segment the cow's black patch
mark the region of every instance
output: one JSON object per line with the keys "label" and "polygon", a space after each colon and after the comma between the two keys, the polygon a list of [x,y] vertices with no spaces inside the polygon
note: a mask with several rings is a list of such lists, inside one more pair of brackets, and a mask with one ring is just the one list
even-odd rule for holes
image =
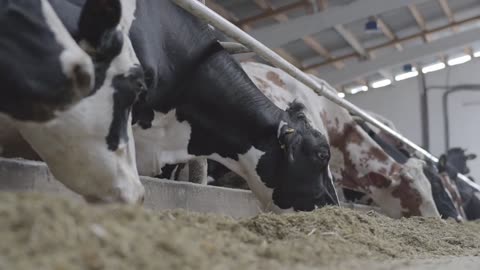
{"label": "cow's black patch", "polygon": [[112,82],[112,85],[115,90],[113,97],[113,117],[106,140],[109,150],[113,151],[117,150],[120,143],[127,143],[129,138],[128,137],[127,129],[130,124],[128,120],[133,104],[137,99],[141,92],[147,90],[144,81],[143,70],[139,67],[138,67],[130,70],[128,76],[119,75],[114,78]]}
{"label": "cow's black patch", "polygon": [[117,31],[109,31],[104,34],[102,38],[99,46],[95,52],[92,56],[93,61],[94,59],[95,71],[95,76],[96,76],[94,89],[92,90],[91,95],[95,94],[98,89],[105,83],[106,74],[112,62],[121,52],[123,44],[123,36],[121,32]]}
{"label": "cow's black patch", "polygon": [[119,0],[91,0],[85,1],[79,20],[79,29],[77,36],[88,41],[92,47],[99,47],[104,35],[106,29],[115,29],[120,22],[122,11],[122,7]]}
{"label": "cow's black patch", "polygon": [[152,120],[153,122],[155,116],[154,111],[148,104],[146,101],[146,92],[144,92],[139,95],[137,102],[134,103],[132,113],[132,126],[133,124],[137,124],[143,129],[148,129],[152,127]]}
{"label": "cow's black patch", "polygon": [[[180,163],[182,164],[167,164],[163,166],[161,170],[162,170],[161,174],[155,176],[156,178],[165,179],[171,179],[173,175],[174,177],[174,173],[176,170],[178,171],[179,166],[183,164],[184,166],[184,163]],[[178,178],[173,178],[176,179]]]}
{"label": "cow's black patch", "polygon": [[91,56],[94,63],[95,71],[95,85],[89,95],[93,95],[105,83],[106,73],[112,62],[121,52],[124,42],[122,33],[116,28],[121,18],[121,4],[119,0],[55,0],[50,0],[53,7],[56,11],[69,32],[75,39],[78,42],[83,45],[87,45],[85,49],[87,53]]}

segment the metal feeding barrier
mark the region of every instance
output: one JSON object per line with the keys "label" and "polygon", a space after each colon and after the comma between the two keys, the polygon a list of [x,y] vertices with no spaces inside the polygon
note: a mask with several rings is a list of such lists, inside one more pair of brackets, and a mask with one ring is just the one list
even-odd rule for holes
{"label": "metal feeding barrier", "polygon": [[[270,49],[218,14],[207,7],[198,0],[172,0],[178,5],[195,16],[211,25],[222,32],[226,35],[235,40],[278,68],[282,69],[291,76],[306,85],[319,95],[323,96],[352,113],[357,115],[369,123],[386,132],[404,143],[413,150],[423,157],[437,163],[438,159],[427,151],[397,132],[393,130],[348,101],[339,97],[336,90],[325,81],[320,79],[316,81]],[[457,177],[476,190],[480,192],[480,186],[463,175],[459,174]]]}

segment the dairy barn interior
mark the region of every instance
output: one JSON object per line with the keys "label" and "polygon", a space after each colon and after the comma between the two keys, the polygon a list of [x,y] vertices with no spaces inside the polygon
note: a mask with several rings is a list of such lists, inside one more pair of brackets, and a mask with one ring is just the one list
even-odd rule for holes
{"label": "dairy barn interior", "polygon": [[0,93],[0,269],[382,269],[477,269],[480,262],[480,146],[477,120],[480,108],[480,6],[479,0],[86,0],[31,0],[0,3],[0,80],[4,86]]}

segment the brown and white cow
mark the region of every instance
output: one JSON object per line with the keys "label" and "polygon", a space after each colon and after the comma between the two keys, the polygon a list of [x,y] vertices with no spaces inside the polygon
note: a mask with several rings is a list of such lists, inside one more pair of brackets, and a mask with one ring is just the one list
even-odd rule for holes
{"label": "brown and white cow", "polygon": [[379,206],[389,215],[396,218],[404,216],[428,216],[439,217],[432,195],[430,183],[423,173],[421,164],[416,161],[412,160],[403,165],[398,163],[393,159],[358,126],[352,116],[347,111],[328,100],[317,95],[307,87],[281,70],[262,64],[249,62],[243,64],[243,68],[261,91],[280,108],[285,109],[287,104],[293,100],[297,100],[305,104],[310,118],[315,122],[324,124],[327,129],[332,155],[330,165],[335,179],[342,187],[367,193],[373,200]]}

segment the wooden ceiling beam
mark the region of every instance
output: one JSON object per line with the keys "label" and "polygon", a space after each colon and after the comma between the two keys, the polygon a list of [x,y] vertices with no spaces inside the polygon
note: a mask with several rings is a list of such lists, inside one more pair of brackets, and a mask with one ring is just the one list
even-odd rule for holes
{"label": "wooden ceiling beam", "polygon": [[[308,46],[317,53],[323,57],[329,60],[335,60],[335,56],[334,58],[329,51],[319,42],[312,37],[311,36],[307,36],[302,39],[305,43]],[[342,69],[346,66],[345,65],[342,61],[336,61],[331,63],[333,64],[336,69]]]}
{"label": "wooden ceiling beam", "polygon": [[[325,58],[330,60],[334,59],[330,52],[317,41],[312,37],[309,36],[302,38],[306,45],[310,47],[314,51]],[[282,49],[276,49],[279,54],[290,62],[298,67],[302,67],[303,66],[300,61],[287,52],[286,50]],[[271,8],[270,4],[265,0],[253,0],[257,5],[263,9]],[[288,21],[288,16],[284,14],[278,14],[274,17],[278,22],[283,22]],[[333,62],[334,67],[337,69],[343,69],[345,65],[341,61],[337,62]]]}
{"label": "wooden ceiling beam", "polygon": [[[397,41],[398,39],[396,35],[386,23],[380,18],[376,18],[377,22],[379,27],[386,37],[387,37],[392,41]],[[396,46],[397,50],[402,51],[403,49],[403,47],[401,43],[397,42],[396,44],[395,42],[395,48]]]}
{"label": "wooden ceiling beam", "polygon": [[[448,0],[438,0],[441,7],[450,24],[453,24],[455,21],[454,15],[448,3]],[[454,32],[458,32],[459,31],[458,27],[452,27],[452,31]]]}
{"label": "wooden ceiling beam", "polygon": [[[400,38],[395,41],[390,41],[373,47],[366,49],[369,51],[373,51],[394,45],[397,42],[405,42],[413,40],[423,36],[431,35],[431,34],[446,30],[447,29],[453,27],[457,27],[461,26],[465,24],[469,24],[474,23],[480,21],[480,15],[476,16],[459,21],[454,22],[453,24],[449,24],[444,26],[438,27],[431,30],[418,33],[406,37]],[[348,54],[338,57],[334,60],[325,61],[323,62],[311,65],[305,68],[305,70],[314,69],[323,66],[331,64],[336,61],[341,61],[353,58],[355,58],[359,55],[355,52],[355,53]]]}
{"label": "wooden ceiling beam", "polygon": [[[416,22],[422,33],[424,33],[427,31],[426,28],[426,24],[425,20],[423,16],[420,12],[415,4],[411,4],[407,6],[409,10]],[[428,36],[426,35],[422,35],[421,37],[425,43],[429,42]]]}
{"label": "wooden ceiling beam", "polygon": [[306,8],[312,5],[307,1],[302,1],[304,0],[297,2],[277,8],[273,8],[269,5],[265,8],[261,7],[265,11],[257,15],[240,20],[235,23],[239,26],[242,26],[247,24],[251,24],[264,19],[271,17],[273,17],[286,12],[300,8]]}

